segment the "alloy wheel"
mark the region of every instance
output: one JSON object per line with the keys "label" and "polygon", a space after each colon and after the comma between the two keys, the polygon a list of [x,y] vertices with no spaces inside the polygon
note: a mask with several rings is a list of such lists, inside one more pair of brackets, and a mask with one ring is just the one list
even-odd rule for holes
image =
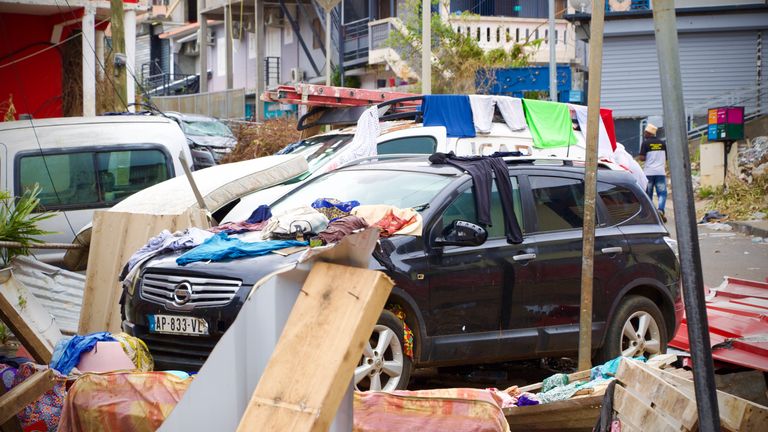
{"label": "alloy wheel", "polygon": [[657,322],[650,313],[643,311],[637,311],[630,315],[624,324],[621,337],[621,355],[628,357],[646,356],[646,358],[661,353],[661,334]]}
{"label": "alloy wheel", "polygon": [[362,358],[354,373],[354,381],[356,389],[362,391],[392,391],[396,389],[402,377],[404,362],[404,355],[400,340],[393,330],[386,326],[377,324],[368,343],[365,344]]}

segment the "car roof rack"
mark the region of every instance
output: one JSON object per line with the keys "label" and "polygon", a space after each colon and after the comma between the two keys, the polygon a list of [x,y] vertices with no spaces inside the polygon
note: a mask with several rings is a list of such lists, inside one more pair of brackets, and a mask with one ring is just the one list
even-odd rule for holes
{"label": "car roof rack", "polygon": [[425,160],[429,155],[421,153],[401,153],[399,154],[388,154],[364,157],[362,158],[356,159],[345,164],[340,166],[338,169],[362,164],[363,163],[373,161],[377,161],[403,159],[412,159]]}

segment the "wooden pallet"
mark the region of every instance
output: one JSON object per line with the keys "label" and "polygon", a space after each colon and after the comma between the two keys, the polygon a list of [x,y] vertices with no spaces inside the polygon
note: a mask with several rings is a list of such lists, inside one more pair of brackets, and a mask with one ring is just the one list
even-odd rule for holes
{"label": "wooden pallet", "polygon": [[[687,378],[691,373],[674,369],[657,369],[636,361],[623,361],[617,373],[618,383],[614,397],[614,410],[622,425],[622,430],[637,431],[645,430],[664,431],[698,431],[698,415],[694,392],[693,381]],[[722,429],[732,431],[755,432],[768,430],[768,408],[724,392],[718,390],[717,395]]]}

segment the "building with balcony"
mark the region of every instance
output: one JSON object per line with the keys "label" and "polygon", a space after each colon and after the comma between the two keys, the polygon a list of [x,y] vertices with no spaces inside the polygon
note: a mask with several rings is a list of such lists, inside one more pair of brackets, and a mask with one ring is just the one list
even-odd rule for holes
{"label": "building with balcony", "polygon": [[[103,76],[105,68],[105,47],[107,39],[105,33],[111,17],[110,2],[106,0],[69,0],[65,3],[55,0],[0,0],[0,79],[0,115],[9,109],[11,97],[17,119],[20,115],[36,118],[85,115],[90,116],[96,115],[96,85],[97,75]],[[144,3],[128,2],[123,7],[132,14],[148,5]]]}
{"label": "building with balcony", "polygon": [[[150,47],[146,50],[138,48],[136,68],[152,76],[158,73],[180,75],[147,86],[160,89],[153,94],[169,94],[183,88],[203,92],[216,92],[240,89],[245,91],[249,113],[261,115],[264,109],[250,110],[259,104],[256,94],[277,84],[298,82],[321,83],[326,79],[325,33],[329,25],[332,39],[330,56],[333,70],[338,72],[334,82],[370,88],[391,88],[418,81],[420,74],[403,69],[404,60],[385,43],[391,31],[402,31],[401,20],[407,12],[404,0],[341,0],[332,10],[328,24],[319,2],[315,0],[176,0],[169,6],[158,4],[145,22],[152,30],[139,30],[137,45]],[[530,53],[531,67],[507,73],[506,83],[495,90],[499,93],[521,95],[526,91],[548,91],[549,36],[547,26],[547,0],[442,0],[435,11],[458,31],[470,35],[483,49],[511,48],[513,44],[524,40],[541,39],[542,43],[536,51]],[[569,10],[565,0],[556,0],[556,29],[553,41],[556,45],[559,90],[562,96],[580,88],[583,50],[579,51],[572,24],[561,17]],[[198,87],[185,87],[181,79],[199,79]],[[191,10],[197,10],[198,18],[192,22]],[[141,37],[147,37],[150,43],[142,44]],[[167,52],[167,58],[156,56]]]}
{"label": "building with balcony", "polygon": [[[764,0],[677,0],[675,4],[679,39],[679,55],[690,138],[696,135],[696,130],[706,123],[706,108],[726,105],[743,105],[748,119],[765,114],[768,106],[768,5]],[[614,110],[617,138],[632,152],[638,152],[642,128],[648,119],[657,125],[662,125],[662,106],[658,60],[653,29],[652,2],[645,0],[607,0],[604,35],[601,104]],[[589,37],[589,12],[571,14],[565,18],[577,25],[580,40],[587,41]]]}

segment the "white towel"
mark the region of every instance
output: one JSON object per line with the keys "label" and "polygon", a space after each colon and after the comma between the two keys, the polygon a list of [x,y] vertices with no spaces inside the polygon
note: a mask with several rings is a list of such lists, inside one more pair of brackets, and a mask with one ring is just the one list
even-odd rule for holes
{"label": "white towel", "polygon": [[351,142],[342,148],[327,165],[324,172],[328,172],[355,160],[377,155],[377,139],[380,134],[379,113],[376,105],[366,109],[358,120],[355,134]]}
{"label": "white towel", "polygon": [[519,98],[515,98],[507,96],[475,95],[470,95],[469,98],[473,116],[473,120],[477,133],[486,134],[490,133],[494,115],[495,107],[498,107],[507,126],[514,131],[519,131],[527,128],[522,102]]}
{"label": "white towel", "polygon": [[648,180],[643,171],[640,165],[625,149],[621,143],[617,143],[616,151],[614,151],[612,160],[622,166],[628,169],[637,182],[640,187],[645,190],[648,183]]}
{"label": "white towel", "polygon": [[[612,160],[613,148],[609,136],[601,117],[599,119],[598,150],[598,158],[606,158]],[[587,133],[587,124],[588,110],[587,106],[568,104],[570,108],[574,110],[577,116],[577,119],[586,143]]]}
{"label": "white towel", "polygon": [[519,131],[527,128],[527,124],[521,99],[507,96],[495,96],[494,100],[502,115],[507,126],[514,131]]}

